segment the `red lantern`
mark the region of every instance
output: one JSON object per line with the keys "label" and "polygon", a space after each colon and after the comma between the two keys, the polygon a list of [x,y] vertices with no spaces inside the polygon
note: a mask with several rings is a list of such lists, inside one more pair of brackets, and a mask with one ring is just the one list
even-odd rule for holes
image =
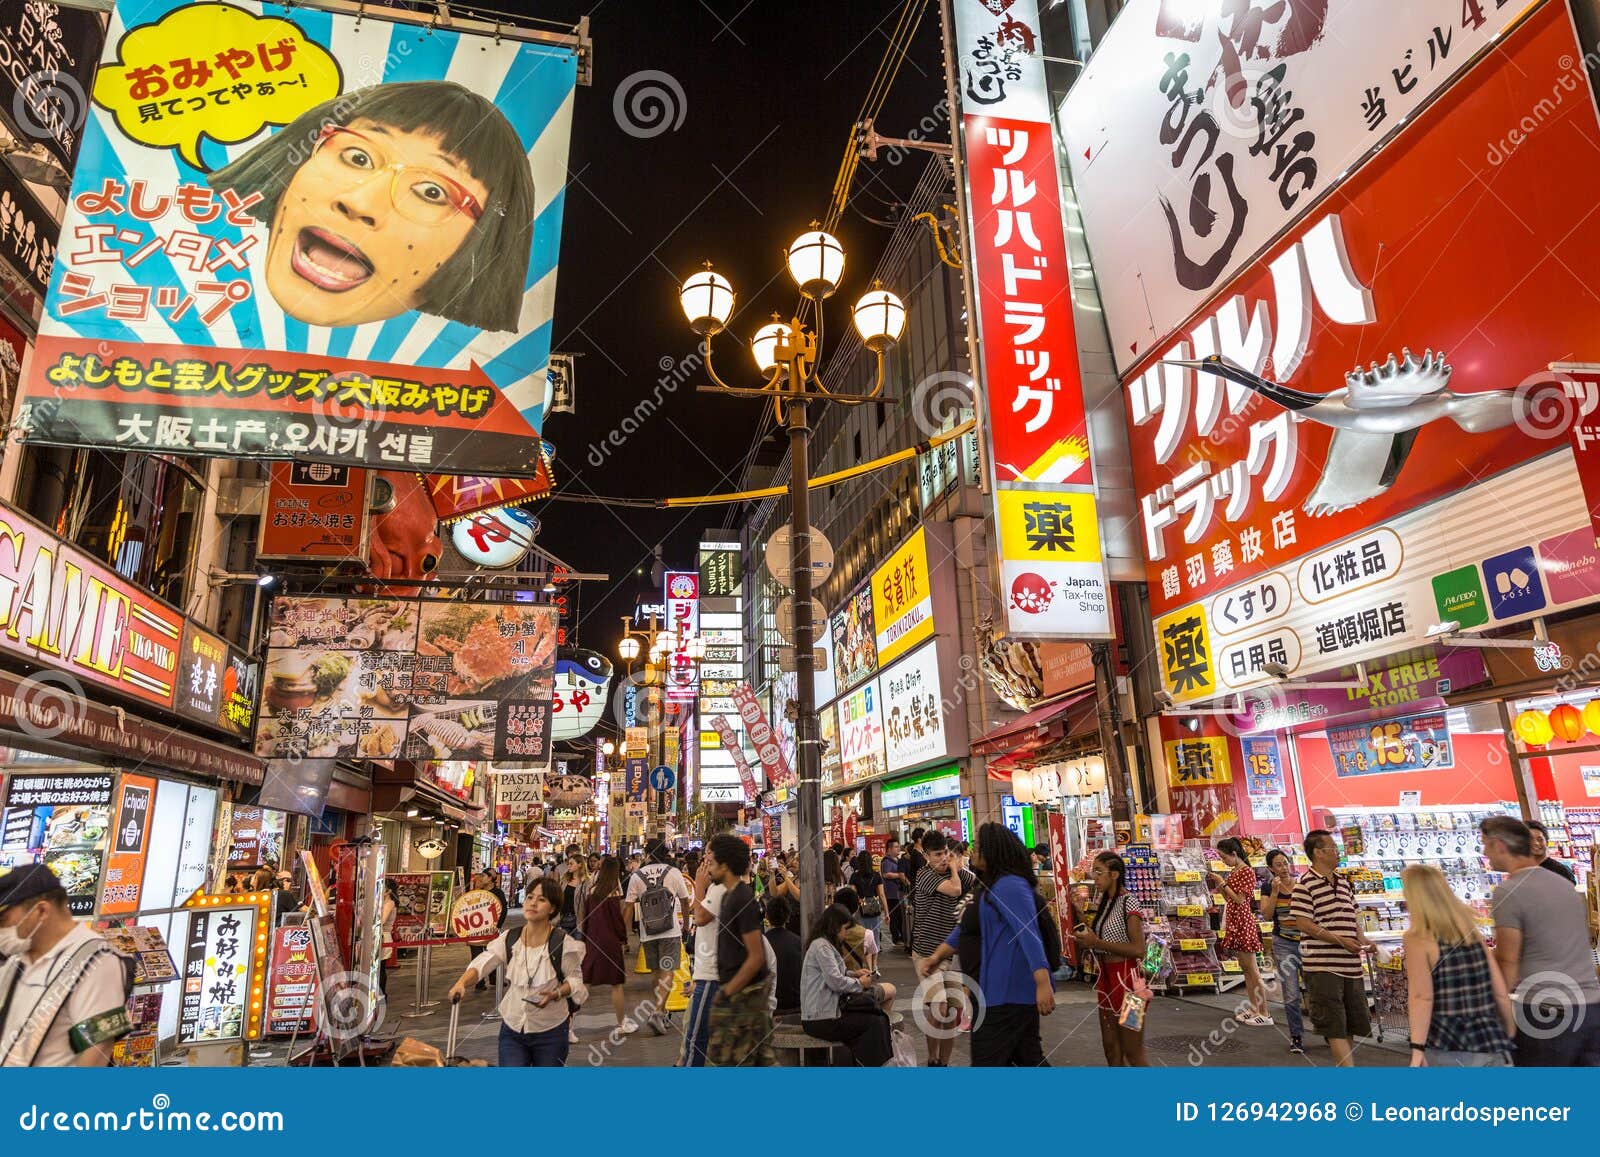
{"label": "red lantern", "polygon": [[1561,704],[1552,709],[1548,715],[1550,726],[1555,736],[1563,741],[1572,742],[1584,735],[1586,729],[1581,711],[1570,704]]}

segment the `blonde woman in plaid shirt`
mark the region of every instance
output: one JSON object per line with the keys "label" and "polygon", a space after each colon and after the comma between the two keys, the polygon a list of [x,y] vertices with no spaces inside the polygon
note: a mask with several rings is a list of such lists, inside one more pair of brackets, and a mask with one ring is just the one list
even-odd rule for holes
{"label": "blonde woman in plaid shirt", "polygon": [[1430,865],[1411,865],[1401,875],[1411,926],[1404,936],[1413,1067],[1497,1067],[1510,1065],[1515,1022],[1509,993],[1498,964],[1484,942],[1472,910],[1455,895],[1441,871]]}

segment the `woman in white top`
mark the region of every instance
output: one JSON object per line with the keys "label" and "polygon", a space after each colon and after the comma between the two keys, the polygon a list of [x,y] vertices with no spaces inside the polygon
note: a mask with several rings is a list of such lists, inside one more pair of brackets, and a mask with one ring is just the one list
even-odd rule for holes
{"label": "woman in white top", "polygon": [[450,991],[451,1001],[459,1001],[474,984],[500,966],[506,969],[500,1012],[502,1019],[498,1045],[498,1062],[501,1067],[564,1067],[569,1051],[570,1009],[586,1001],[588,991],[582,980],[583,943],[564,934],[557,925],[564,895],[561,885],[546,876],[530,885],[524,907],[525,925],[501,934],[472,962]]}

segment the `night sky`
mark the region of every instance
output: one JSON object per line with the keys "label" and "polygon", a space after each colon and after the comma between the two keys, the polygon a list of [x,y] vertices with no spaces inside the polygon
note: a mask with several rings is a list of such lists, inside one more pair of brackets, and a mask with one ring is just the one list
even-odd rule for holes
{"label": "night sky", "polygon": [[[765,403],[695,393],[704,374],[689,374],[621,449],[604,447],[607,436],[696,346],[676,299],[679,282],[709,257],[739,293],[736,316],[716,346],[718,373],[732,384],[758,385],[747,339],[773,310],[792,311],[798,296],[782,262],[786,244],[824,213],[847,139],[902,7],[900,0],[874,0],[799,7],[758,0],[572,3],[524,0],[514,10],[561,21],[589,13],[595,57],[594,83],[577,94],[555,318],[555,350],[577,353],[577,414],[551,416],[543,433],[556,447],[557,494],[639,497],[704,494],[734,489]],[[578,642],[608,654],[648,577],[655,544],[664,543],[666,564],[692,568],[699,534],[733,516],[727,506],[680,511],[616,508],[558,500],[536,503],[541,544],[580,570],[610,574],[610,584],[582,583]],[[849,325],[848,306],[870,286],[868,277],[890,232],[864,218],[888,219],[921,170],[923,153],[897,166],[864,164],[838,234],[848,254],[843,286],[830,304],[827,328],[837,333]],[[877,126],[885,135],[904,136],[944,98],[937,6],[922,1],[919,29]],[[666,73],[683,91],[681,124],[648,137],[625,132],[613,110],[619,89],[652,83],[643,71]]]}

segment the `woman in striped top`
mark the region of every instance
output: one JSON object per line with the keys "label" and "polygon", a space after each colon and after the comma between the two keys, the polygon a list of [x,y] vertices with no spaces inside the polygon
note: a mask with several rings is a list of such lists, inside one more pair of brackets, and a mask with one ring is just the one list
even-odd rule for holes
{"label": "woman in striped top", "polygon": [[1302,987],[1300,947],[1301,935],[1292,916],[1292,901],[1296,880],[1290,857],[1279,848],[1267,853],[1266,862],[1271,875],[1269,884],[1261,899],[1261,916],[1272,923],[1273,955],[1286,1017],[1290,1031],[1290,1053],[1304,1054],[1303,1039]]}
{"label": "woman in striped top", "polygon": [[1146,946],[1141,911],[1126,887],[1126,864],[1120,856],[1110,851],[1100,853],[1093,862],[1090,875],[1100,897],[1089,923],[1077,925],[1073,937],[1081,947],[1096,955],[1099,970],[1096,985],[1099,1022],[1104,1052],[1109,1066],[1147,1067],[1144,1040],[1144,1020],[1134,1029],[1120,1024],[1121,1005],[1128,996],[1135,995]]}
{"label": "woman in striped top", "polygon": [[1411,926],[1404,936],[1413,1066],[1495,1067],[1509,1065],[1515,1022],[1509,994],[1497,962],[1485,944],[1471,909],[1455,896],[1440,870],[1428,865],[1409,865],[1401,875]]}

